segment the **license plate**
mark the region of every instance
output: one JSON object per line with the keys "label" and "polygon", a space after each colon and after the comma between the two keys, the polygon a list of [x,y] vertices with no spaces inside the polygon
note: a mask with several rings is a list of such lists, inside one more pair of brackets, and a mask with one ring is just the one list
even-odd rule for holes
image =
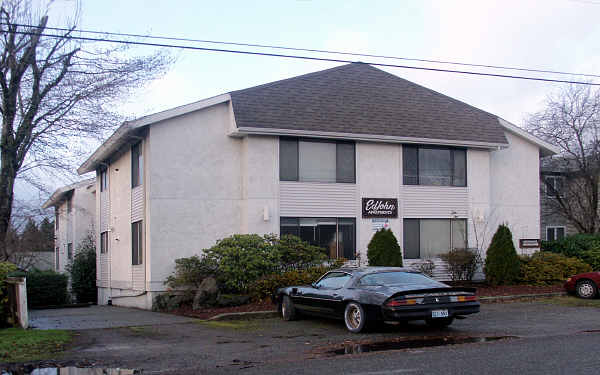
{"label": "license plate", "polygon": [[444,318],[449,316],[447,308],[442,310],[432,310],[431,313],[432,318]]}

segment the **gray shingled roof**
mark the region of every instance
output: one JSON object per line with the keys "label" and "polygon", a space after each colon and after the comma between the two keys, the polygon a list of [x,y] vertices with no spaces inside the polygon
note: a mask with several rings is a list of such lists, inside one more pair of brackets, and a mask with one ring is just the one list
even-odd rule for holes
{"label": "gray shingled roof", "polygon": [[497,117],[489,113],[366,64],[354,63],[246,89],[231,92],[232,103],[237,127],[333,132],[450,140],[507,144],[503,129]]}

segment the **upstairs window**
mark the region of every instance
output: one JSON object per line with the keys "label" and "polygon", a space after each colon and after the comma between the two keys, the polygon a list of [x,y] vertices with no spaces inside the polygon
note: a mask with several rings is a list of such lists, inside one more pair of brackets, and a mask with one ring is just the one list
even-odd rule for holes
{"label": "upstairs window", "polygon": [[403,185],[452,186],[463,187],[467,185],[466,149],[422,146],[403,145]]}
{"label": "upstairs window", "polygon": [[108,177],[107,170],[104,170],[100,172],[100,191],[103,192],[103,191],[107,191],[108,187]]}
{"label": "upstairs window", "polygon": [[108,233],[107,231],[100,233],[100,251],[103,255],[104,254],[108,253]]}
{"label": "upstairs window", "polygon": [[58,231],[59,229],[59,217],[60,215],[58,207],[55,207],[55,230]]}
{"label": "upstairs window", "polygon": [[143,180],[143,159],[142,146],[141,142],[140,142],[132,146],[131,153],[131,184],[132,188],[136,187],[142,184]]}
{"label": "upstairs window", "polygon": [[72,198],[69,198],[67,201],[67,213],[71,213],[72,211]]}
{"label": "upstairs window", "polygon": [[545,176],[544,179],[546,190],[546,195],[551,198],[562,197],[564,189],[564,176]]}
{"label": "upstairs window", "polygon": [[73,258],[73,245],[72,243],[68,243],[67,246],[67,258],[70,260],[74,259]]}
{"label": "upstairs window", "polygon": [[355,146],[354,142],[311,141],[299,140],[295,138],[280,138],[280,181],[287,181],[315,182],[340,183],[355,183]]}

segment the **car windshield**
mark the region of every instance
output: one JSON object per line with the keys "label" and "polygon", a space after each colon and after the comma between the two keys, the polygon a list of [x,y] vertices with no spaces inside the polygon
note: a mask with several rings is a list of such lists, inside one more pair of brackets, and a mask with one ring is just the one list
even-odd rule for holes
{"label": "car windshield", "polygon": [[367,275],[361,278],[359,282],[360,285],[387,285],[410,284],[422,284],[431,285],[432,287],[439,286],[445,286],[445,285],[418,273],[396,271],[394,272],[380,272]]}

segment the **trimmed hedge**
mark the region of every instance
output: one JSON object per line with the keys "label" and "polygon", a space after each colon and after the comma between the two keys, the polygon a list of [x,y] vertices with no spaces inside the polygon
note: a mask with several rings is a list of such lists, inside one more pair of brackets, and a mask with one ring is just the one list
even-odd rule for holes
{"label": "trimmed hedge", "polygon": [[276,273],[268,275],[252,283],[249,288],[251,298],[255,301],[261,301],[271,297],[278,288],[296,285],[308,285],[314,282],[325,273],[331,270],[341,267],[344,261],[338,260],[327,266],[322,266],[314,267],[302,270],[295,270],[282,273]]}
{"label": "trimmed hedge", "polygon": [[67,269],[71,275],[71,290],[75,297],[77,303],[97,303],[96,268],[96,248],[93,236],[88,236],[82,241],[77,250],[72,263],[68,265]]}
{"label": "trimmed hedge", "polygon": [[561,240],[555,241],[542,241],[541,251],[544,251],[562,254],[568,257],[578,256],[583,252],[594,249],[600,249],[600,236],[591,234],[576,234],[574,235],[568,236]]}
{"label": "trimmed hedge", "polygon": [[595,248],[593,249],[587,250],[580,253],[578,256],[579,259],[590,265],[593,271],[600,271],[600,248]]}
{"label": "trimmed hedge", "polygon": [[478,249],[454,249],[446,253],[440,254],[440,258],[447,263],[448,271],[450,274],[452,281],[472,281],[474,276],[482,262],[481,256],[479,253]]}
{"label": "trimmed hedge", "polygon": [[45,271],[34,270],[29,272],[20,272],[12,273],[11,276],[26,277],[27,291],[27,299],[28,307],[32,308],[50,306],[63,305],[69,302],[68,288],[68,276],[51,270]]}
{"label": "trimmed hedge", "polygon": [[369,266],[378,266],[401,267],[403,266],[402,255],[401,249],[396,238],[391,229],[382,228],[374,234],[368,245],[367,254]]}
{"label": "trimmed hedge", "polygon": [[591,271],[591,266],[574,257],[567,257],[563,255],[546,252],[538,252],[530,256],[524,256],[520,257],[521,263],[521,282],[531,285],[550,285],[563,282],[570,276],[577,274]]}

